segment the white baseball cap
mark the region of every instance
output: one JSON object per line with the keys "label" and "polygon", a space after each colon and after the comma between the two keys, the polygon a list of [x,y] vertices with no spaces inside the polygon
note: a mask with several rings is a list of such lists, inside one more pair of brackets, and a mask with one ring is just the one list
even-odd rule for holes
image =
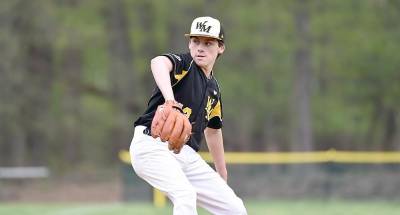
{"label": "white baseball cap", "polygon": [[190,32],[189,34],[185,34],[186,37],[196,36],[200,36],[213,38],[217,39],[221,41],[224,41],[224,32],[222,27],[220,21],[214,18],[207,16],[203,17],[199,17],[194,19],[191,26]]}

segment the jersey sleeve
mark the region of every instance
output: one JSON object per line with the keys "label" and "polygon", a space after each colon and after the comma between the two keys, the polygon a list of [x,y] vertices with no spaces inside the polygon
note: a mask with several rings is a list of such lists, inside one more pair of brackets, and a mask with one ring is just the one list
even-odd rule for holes
{"label": "jersey sleeve", "polygon": [[190,65],[191,61],[190,56],[189,58],[188,54],[181,54],[168,53],[161,55],[167,57],[172,63],[173,64],[173,68],[171,72],[170,73],[171,83],[173,87],[176,83],[177,83],[184,77],[187,75]]}
{"label": "jersey sleeve", "polygon": [[222,105],[221,96],[219,96],[218,100],[214,108],[212,108],[207,126],[207,127],[215,129],[219,129],[222,128],[223,124],[222,117],[223,119],[222,109]]}

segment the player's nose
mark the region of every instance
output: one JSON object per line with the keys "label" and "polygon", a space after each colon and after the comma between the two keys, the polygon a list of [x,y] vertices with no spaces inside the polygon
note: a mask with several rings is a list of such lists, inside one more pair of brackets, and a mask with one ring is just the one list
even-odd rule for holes
{"label": "player's nose", "polygon": [[198,46],[197,52],[198,51],[200,53],[204,52],[204,49],[202,45]]}

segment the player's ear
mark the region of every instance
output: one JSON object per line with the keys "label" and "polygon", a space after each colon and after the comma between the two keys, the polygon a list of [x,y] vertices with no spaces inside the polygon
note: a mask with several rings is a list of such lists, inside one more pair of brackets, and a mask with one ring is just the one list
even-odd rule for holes
{"label": "player's ear", "polygon": [[189,38],[188,43],[188,48],[190,49],[191,42],[191,38]]}
{"label": "player's ear", "polygon": [[223,42],[219,42],[218,47],[219,47],[218,50],[218,54],[222,54],[225,50],[225,46]]}

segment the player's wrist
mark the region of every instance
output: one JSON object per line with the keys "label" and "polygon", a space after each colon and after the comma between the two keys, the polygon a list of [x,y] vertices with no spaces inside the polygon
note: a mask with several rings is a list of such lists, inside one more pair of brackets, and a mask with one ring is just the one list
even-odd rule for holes
{"label": "player's wrist", "polygon": [[177,110],[182,113],[183,113],[183,105],[175,100],[166,100],[164,104],[165,105],[170,106],[176,110]]}

